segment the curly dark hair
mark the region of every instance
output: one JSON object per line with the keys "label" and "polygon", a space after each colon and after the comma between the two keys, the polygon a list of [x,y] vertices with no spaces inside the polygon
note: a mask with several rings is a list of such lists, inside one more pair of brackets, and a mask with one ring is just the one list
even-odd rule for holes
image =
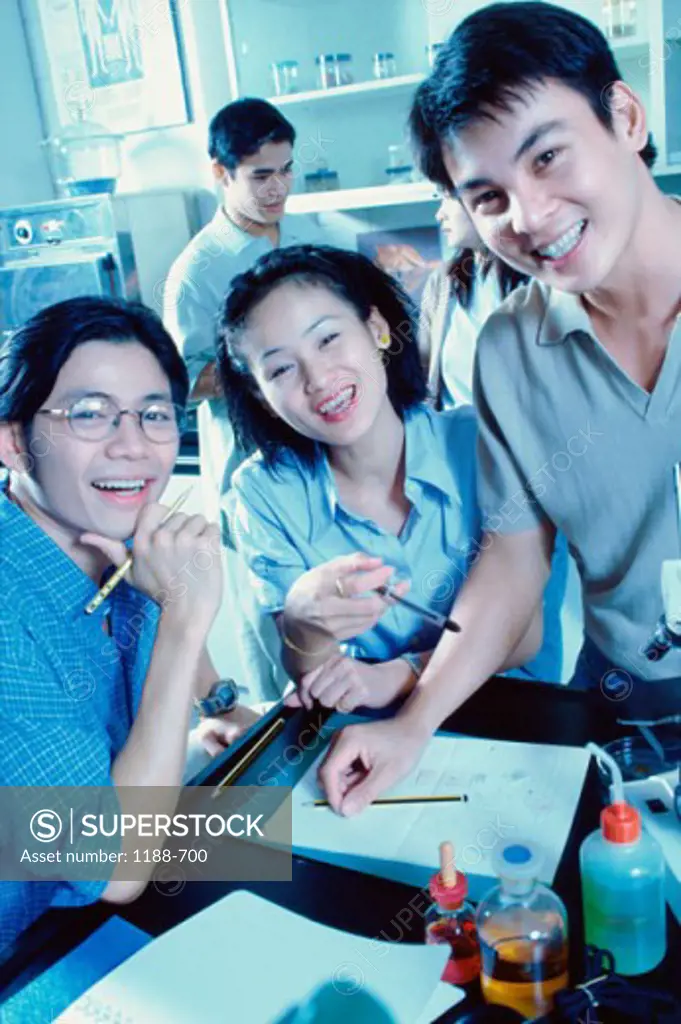
{"label": "curly dark hair", "polygon": [[281,284],[293,280],[303,284],[325,287],[349,304],[365,324],[376,308],[387,322],[390,330],[390,346],[381,354],[386,366],[389,398],[398,415],[426,398],[426,383],[418,352],[416,307],[399,283],[363,255],[329,246],[298,245],[274,250],[260,258],[252,268],[234,278],[224,304],[218,333],[217,364],[230,422],[237,442],[245,451],[260,450],[266,464],[273,465],[289,450],[308,463],[315,461],[318,451],[316,443],[298,433],[282,421],[274,419],[262,401],[255,381],[239,347],[240,337],[254,308]]}

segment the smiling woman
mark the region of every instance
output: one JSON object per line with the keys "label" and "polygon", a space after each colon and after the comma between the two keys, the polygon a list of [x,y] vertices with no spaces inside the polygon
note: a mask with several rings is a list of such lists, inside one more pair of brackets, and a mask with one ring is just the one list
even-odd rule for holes
{"label": "smiling woman", "polygon": [[[447,614],[476,554],[482,527],[475,497],[475,417],[469,408],[437,413],[425,405],[426,389],[416,340],[415,311],[399,285],[364,256],[327,247],[299,246],[272,252],[233,282],[224,310],[217,360],[230,419],[241,445],[260,450],[236,472],[225,505],[235,543],[247,560],[260,607],[278,619],[287,667],[300,686],[297,699],[309,707],[314,699],[348,712],[358,705],[383,707],[410,692],[438,639],[438,631],[412,609],[383,598],[378,590],[398,578],[400,596],[410,585],[416,602]],[[537,632],[514,653],[514,665],[533,653]]]}
{"label": "smiling woman", "polygon": [[[187,374],[176,347],[156,316],[145,307],[101,298],[79,298],[43,310],[10,338],[0,353],[0,459],[9,473],[0,494],[0,786],[117,786],[164,786],[157,810],[171,813],[184,768],[192,705],[218,678],[205,652],[205,640],[221,601],[222,579],[218,529],[199,516],[170,515],[159,502],[176,461],[188,387]],[[14,877],[28,880],[0,884],[0,950],[48,906],[84,904],[101,897],[114,902],[131,900],[144,886],[113,875],[107,882],[63,882],[57,874],[32,878],[19,871]],[[124,562],[132,548],[132,568],[103,604],[90,617],[84,612],[110,569]],[[182,575],[184,569],[200,552],[202,572]],[[4,834],[0,846],[5,865],[13,855]]]}

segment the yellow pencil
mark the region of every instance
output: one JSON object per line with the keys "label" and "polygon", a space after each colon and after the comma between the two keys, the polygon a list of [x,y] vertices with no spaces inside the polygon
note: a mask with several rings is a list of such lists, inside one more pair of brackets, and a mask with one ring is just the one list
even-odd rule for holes
{"label": "yellow pencil", "polygon": [[[121,565],[98,591],[85,608],[85,614],[89,615],[96,611],[123,578],[133,564],[133,554],[129,554]],[[166,523],[171,516],[176,513],[185,502],[193,487],[189,487],[173,503],[159,525]]]}
{"label": "yellow pencil", "polygon": [[244,756],[233,765],[217,786],[212,790],[211,799],[215,799],[242,774],[273,737],[284,728],[287,721],[283,718],[278,718],[266,728],[262,735],[257,738]]}
{"label": "yellow pencil", "polygon": [[[469,797],[466,794],[462,795],[433,795],[411,796],[400,796],[380,798],[371,802],[370,806],[385,805],[408,804],[435,802],[467,802]],[[326,807],[330,806],[328,800],[324,799],[319,799],[312,802],[313,807]]]}

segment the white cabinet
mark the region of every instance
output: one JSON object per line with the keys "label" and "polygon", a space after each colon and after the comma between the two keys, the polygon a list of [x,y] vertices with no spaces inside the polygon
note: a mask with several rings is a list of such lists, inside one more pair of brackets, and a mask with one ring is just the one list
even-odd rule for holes
{"label": "white cabinet", "polygon": [[681,0],[662,0],[662,17],[663,39],[657,63],[661,68],[664,107],[660,125],[660,144],[662,160],[671,169],[681,173]]}
{"label": "white cabinet", "polygon": [[[225,0],[230,44],[228,60],[233,96],[266,96],[279,106],[297,129],[296,179],[289,209],[302,212],[361,209],[435,201],[427,182],[388,184],[389,147],[402,145],[409,161],[406,124],[414,89],[428,72],[427,45],[445,40],[463,17],[485,5],[478,0]],[[647,108],[661,154],[659,173],[667,173],[681,162],[681,114],[678,110],[681,85],[681,0],[636,0],[636,33],[611,40],[624,78],[640,93]],[[350,54],[353,83],[322,90],[315,61],[320,54]],[[298,62],[298,93],[275,97],[271,64],[284,61]],[[324,193],[305,193],[305,175],[323,166],[338,173],[340,190]],[[563,5],[603,25],[603,0],[564,0]],[[395,54],[396,77],[376,80],[373,76],[373,55],[378,52]]]}

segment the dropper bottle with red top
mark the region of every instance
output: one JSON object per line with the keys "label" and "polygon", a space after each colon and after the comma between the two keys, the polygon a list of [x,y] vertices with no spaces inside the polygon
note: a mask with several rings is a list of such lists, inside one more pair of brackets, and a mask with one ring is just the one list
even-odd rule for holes
{"label": "dropper bottle with red top", "polygon": [[480,974],[480,954],[475,922],[475,911],[466,899],[468,888],[466,876],[455,868],[453,845],[445,841],[440,846],[440,871],[430,878],[429,891],[433,902],[425,914],[427,944],[449,944],[451,952],[442,976],[443,981],[457,985],[475,980]]}

